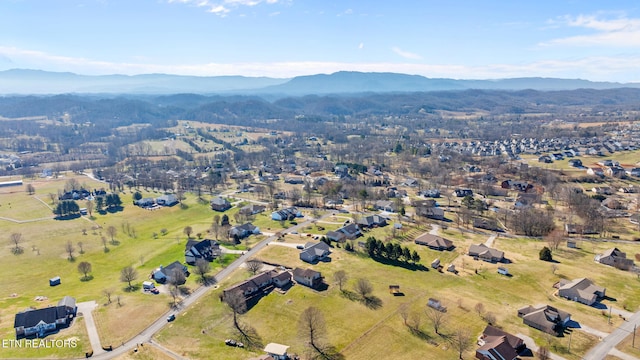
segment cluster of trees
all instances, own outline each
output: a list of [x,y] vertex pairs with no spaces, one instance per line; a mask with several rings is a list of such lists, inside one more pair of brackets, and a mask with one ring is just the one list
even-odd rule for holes
[[122,201],[117,193],[110,193],[103,196],[97,196],[95,199],[96,203],[96,207],[98,211],[102,211],[104,207],[111,208],[116,208],[122,206]]
[[420,262],[420,256],[414,249],[413,253],[408,247],[403,247],[399,244],[390,242],[385,245],[383,241],[379,240],[374,237],[368,237],[366,241],[365,247],[370,257],[375,258],[383,258],[396,261],[412,262],[416,263]]
[[76,201],[72,200],[61,200],[56,206],[53,211],[57,216],[62,217],[79,213],[80,208]]
[[532,208],[520,210],[515,212],[511,219],[511,226],[515,231],[515,232],[523,234],[527,236],[532,236],[536,237],[548,235],[555,227],[553,215],[552,213]]

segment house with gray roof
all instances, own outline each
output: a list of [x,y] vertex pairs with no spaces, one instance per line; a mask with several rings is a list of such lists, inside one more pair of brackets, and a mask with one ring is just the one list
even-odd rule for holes
[[436,235],[425,233],[415,238],[414,242],[419,245],[423,245],[428,247],[431,249],[440,251],[447,250],[453,250],[454,248],[453,242],[449,240]]
[[596,285],[589,278],[580,278],[570,281],[562,278],[556,285],[558,289],[558,295],[567,299],[587,305],[592,305],[605,296],[606,289]]
[[299,255],[301,260],[309,263],[313,263],[317,261],[325,259],[331,252],[329,245],[323,242],[319,242],[315,243],[313,242],[309,242],[305,244],[304,248]]
[[489,247],[482,243],[478,245],[474,244],[469,247],[468,255],[488,262],[505,262],[506,260],[504,257],[504,252]]
[[518,317],[523,319],[524,324],[547,333],[558,336],[562,334],[570,320],[571,314],[567,312],[558,309],[549,305],[541,305],[533,306],[529,305],[518,310]]
[[76,315],[77,309],[74,298],[66,296],[58,302],[57,306],[52,306],[40,309],[30,309],[17,313],[14,320],[14,327],[16,334],[16,338],[19,339],[26,337],[35,337],[42,338],[55,331],[68,326],[75,315]]

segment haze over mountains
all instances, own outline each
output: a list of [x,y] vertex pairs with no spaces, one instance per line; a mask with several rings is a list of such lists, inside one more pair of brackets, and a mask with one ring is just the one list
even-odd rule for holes
[[13,69],[0,72],[0,95],[77,93],[82,94],[162,94],[188,93],[203,94],[246,94],[276,96],[299,96],[311,94],[344,94],[367,93],[440,91],[477,89],[496,90],[519,90],[528,89],[545,91],[549,90],[608,89],[627,87],[640,88],[640,83],[593,82],[585,80],[531,77],[493,80],[461,80],[441,78],[428,78],[423,76],[392,73],[339,72],[327,75],[323,74],[296,77],[288,79],[261,77],[225,76],[202,77],[161,74],[88,76],[65,72],[50,72],[38,70]]

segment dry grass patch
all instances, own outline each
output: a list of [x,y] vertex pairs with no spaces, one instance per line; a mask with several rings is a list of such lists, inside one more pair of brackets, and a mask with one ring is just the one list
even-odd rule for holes
[[116,347],[130,339],[143,330],[165,312],[169,309],[169,302],[171,301],[168,297],[160,295],[154,296],[136,293],[136,294],[121,295],[120,301],[122,306],[118,306],[115,296],[112,299],[112,303],[98,308],[94,313],[95,322],[100,336],[102,345],[107,346],[111,345]]

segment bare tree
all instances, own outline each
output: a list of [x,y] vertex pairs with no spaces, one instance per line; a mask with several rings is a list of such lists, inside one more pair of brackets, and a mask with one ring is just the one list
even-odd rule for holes
[[129,290],[133,289],[131,282],[135,280],[135,278],[136,280],[138,275],[136,270],[131,266],[127,266],[121,270],[120,279],[123,282],[127,282],[128,284],[128,288]]
[[564,234],[562,230],[558,229],[551,231],[550,233],[545,236],[545,239],[549,245],[549,247],[553,250],[557,250],[564,239]]
[[298,323],[298,333],[313,349],[322,354],[323,352],[321,342],[326,335],[326,324],[322,313],[317,307],[307,307],[301,314]]
[[73,261],[74,259],[73,253],[75,250],[75,248],[72,243],[70,239],[66,244],[65,246],[65,250],[68,254],[68,259],[69,261]]
[[177,300],[180,294],[180,291],[178,287],[174,287],[172,285],[169,289],[169,292],[172,297],[173,301],[173,307],[176,307],[177,303]]
[[91,263],[84,261],[79,263],[77,268],[79,272],[83,274],[83,278],[84,280],[88,280],[89,279],[88,274],[92,271],[92,267]]
[[84,254],[85,253],[83,249],[83,245],[84,245],[82,241],[79,241],[77,244],[77,245],[79,248],[79,252],[80,254]]
[[174,268],[171,272],[169,276],[168,282],[171,287],[178,289],[180,285],[183,285],[186,281],[186,277],[184,272],[182,269]]
[[436,334],[440,334],[439,331],[444,324],[445,324],[447,319],[446,314],[446,313],[430,307],[426,309],[425,313],[426,315],[432,323],[434,330]]
[[415,311],[408,314],[408,318],[407,325],[412,331],[416,332],[420,331],[420,328],[422,324],[422,317],[420,312],[416,311]]
[[12,253],[16,255],[23,253],[24,249],[20,245],[23,241],[21,233],[12,233],[10,236],[10,242],[13,246]]
[[476,306],[474,308],[477,313],[481,318],[485,310],[483,303],[479,302],[475,305]]
[[107,246],[107,238],[104,236],[101,237],[101,241],[102,243],[104,248],[104,252],[108,252],[109,250]]
[[251,259],[251,260],[246,261],[246,266],[248,271],[255,275],[256,273],[262,269],[264,264],[260,261],[255,259]]
[[35,187],[30,183],[26,185],[26,190],[29,195],[33,195],[35,192]]
[[409,307],[407,303],[404,303],[403,305],[402,303],[398,310],[400,315],[403,320],[403,323],[406,327],[409,315]]
[[110,236],[112,245],[113,244],[115,244],[115,237],[117,234],[117,229],[115,226],[111,225],[109,226],[108,226],[106,230],[107,234],[108,235]]
[[110,304],[112,302],[111,297],[113,293],[113,290],[111,289],[105,289],[104,288],[103,293],[107,299],[107,304]]
[[357,294],[358,294],[364,299],[368,298],[371,294],[373,292],[373,288],[369,280],[362,278],[358,278],[355,285],[355,290]]
[[195,274],[200,276],[203,284],[208,284],[208,278],[207,274],[211,271],[211,267],[208,261],[207,261],[203,259],[198,259],[195,264],[194,272]]
[[546,347],[542,346],[538,348],[537,354],[537,358],[540,360],[549,360],[551,355],[549,349]]
[[[214,221],[212,224],[211,229],[215,237],[215,240],[218,240],[220,232],[220,227],[221,227],[219,223]],[[219,218],[219,215],[215,215],[218,216]]]
[[453,347],[457,350],[459,355],[459,359],[463,359],[462,354],[469,349],[472,343],[472,339],[471,334],[469,328],[463,328],[461,327],[456,329],[452,342]]
[[247,310],[246,300],[243,293],[240,291],[232,291],[224,294],[224,301],[233,313],[233,322],[234,326],[238,331],[243,332],[243,330],[238,321],[237,315],[245,313]]
[[495,314],[491,312],[487,312],[484,316],[484,320],[490,325],[495,325],[497,320],[497,319]]
[[92,201],[88,200],[87,202],[86,200],[85,206],[88,214],[91,218],[94,207],[94,203]]
[[336,282],[337,283],[341,292],[343,291],[343,287],[346,282],[347,282],[348,278],[348,276],[344,270],[339,270],[335,272],[333,278],[335,283]]
[[184,234],[187,235],[188,239],[190,239],[193,232],[193,230],[191,226],[186,226],[183,231]]

